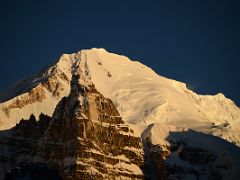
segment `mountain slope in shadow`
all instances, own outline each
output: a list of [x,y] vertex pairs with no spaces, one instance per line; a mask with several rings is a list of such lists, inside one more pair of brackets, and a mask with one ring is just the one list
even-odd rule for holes
[[[234,179],[238,179],[240,170],[240,149],[239,147],[224,140],[218,137],[194,131],[195,130],[186,129],[182,131],[178,131],[171,127],[167,127],[167,125],[151,124],[142,134],[142,138],[143,140],[145,157],[144,172],[148,179]],[[156,137],[152,137],[152,131],[155,131],[155,127],[159,131],[163,131],[170,130],[168,134],[159,133],[158,140],[156,140]]]

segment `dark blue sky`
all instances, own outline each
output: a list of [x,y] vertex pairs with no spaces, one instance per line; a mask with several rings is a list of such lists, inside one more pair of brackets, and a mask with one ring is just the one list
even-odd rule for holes
[[85,48],[102,47],[112,52],[126,55],[132,59],[136,59],[149,66],[162,75],[178,80],[186,82],[196,91],[205,94],[214,94],[221,91],[240,105],[240,77],[239,73],[240,57],[240,0],[187,0],[125,0],[113,1],[96,0],[74,1],[68,0],[64,1],[44,0],[0,0],[0,20],[1,24],[0,33],[0,89],[5,89],[19,79],[39,71],[43,67],[56,59],[63,53],[71,53]]

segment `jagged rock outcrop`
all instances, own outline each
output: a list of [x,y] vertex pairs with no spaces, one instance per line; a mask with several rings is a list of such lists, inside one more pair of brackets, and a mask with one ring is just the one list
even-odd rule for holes
[[[13,128],[9,130],[3,131],[0,132],[0,173],[3,177],[4,173],[5,172],[11,170],[11,168],[17,167],[24,164],[30,163],[33,161],[33,157],[37,151],[37,143],[41,136],[42,137],[47,128],[51,118],[46,115],[41,114],[38,121],[36,121],[36,118],[32,115],[29,120],[22,120]],[[0,178],[1,180],[1,175]]]
[[[6,162],[7,164],[11,158],[12,163],[7,165],[11,167],[22,166],[22,163],[41,163],[45,164],[51,169],[57,169],[60,175],[65,179],[143,179],[141,168],[143,164],[143,152],[140,137],[136,137],[133,131],[128,125],[124,123],[120,115],[110,99],[104,98],[95,88],[93,84],[85,85],[79,84],[79,76],[73,76],[70,95],[62,99],[57,106],[52,118],[42,115],[38,123],[33,115],[29,120],[23,120],[15,127],[8,132],[9,136],[4,138],[1,142],[6,148],[10,155]],[[25,165],[22,169],[26,169]]]
[[72,81],[72,88],[69,97],[63,98],[57,107],[49,127],[45,135],[41,139],[39,143],[39,149],[38,156],[47,161],[50,167],[58,167],[62,176],[67,179],[102,179],[127,178],[131,179],[134,178],[139,179],[143,178],[140,168],[143,163],[143,153],[141,149],[141,140],[139,137],[135,137],[132,130],[122,120],[120,115],[110,99],[105,98],[95,89],[93,85],[85,86],[78,83],[79,77],[75,76]]

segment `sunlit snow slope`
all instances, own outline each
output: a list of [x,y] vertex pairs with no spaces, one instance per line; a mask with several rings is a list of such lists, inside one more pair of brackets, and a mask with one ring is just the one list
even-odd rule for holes
[[102,49],[93,49],[89,51],[83,51],[87,60],[88,68],[90,72],[92,81],[98,90],[103,93],[104,96],[111,98],[126,121],[137,126],[141,131],[148,125],[154,123],[160,123],[167,124],[179,127],[186,127],[203,132],[217,135],[231,142],[234,142],[240,145],[240,109],[229,99],[225,98],[223,94],[220,93],[214,96],[207,96],[199,95],[186,88],[186,84],[160,76],[151,69],[137,61],[130,61],[127,57],[109,53]]
[[[213,134],[234,143],[240,146],[240,110],[231,100],[226,98],[221,93],[214,96],[199,95],[186,88],[186,84],[160,76],[151,69],[137,61],[131,61],[127,57],[107,52],[106,50],[93,48],[89,50],[83,50],[73,54],[68,55],[64,54],[56,64],[46,69],[41,73],[34,77],[26,83],[26,89],[32,89],[41,86],[44,90],[45,98],[39,102],[29,103],[21,108],[15,107],[6,112],[6,108],[18,98],[22,98],[23,94],[19,94],[14,98],[0,104],[0,129],[5,129],[14,126],[20,119],[29,117],[31,113],[37,115],[41,112],[51,115],[54,110],[55,106],[63,96],[67,96],[69,92],[69,83],[72,76],[76,71],[83,71],[86,76],[84,77],[94,84],[99,92],[113,101],[124,120],[136,127],[140,134],[149,124],[158,123],[174,126],[181,128],[185,127],[209,134]],[[53,92],[44,84],[51,76],[55,76],[52,81],[55,83],[54,87],[58,87],[57,84],[62,84],[57,97],[53,97]],[[36,85],[32,88],[34,82]]]

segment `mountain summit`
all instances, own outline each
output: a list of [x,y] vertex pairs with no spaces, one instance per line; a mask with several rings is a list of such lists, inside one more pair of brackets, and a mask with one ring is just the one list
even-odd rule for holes
[[[203,178],[235,178],[238,174],[240,167],[240,109],[229,99],[220,93],[214,96],[206,95],[199,95],[187,88],[186,84],[160,76],[151,69],[137,61],[133,61],[124,56],[110,53],[103,49],[94,48],[89,50],[82,50],[77,53],[69,54],[63,54],[60,59],[37,74],[20,82],[4,97],[0,105],[0,127],[2,131],[0,135],[1,150],[0,157],[0,167],[3,174],[17,166],[25,164],[35,164],[41,162],[49,168],[54,169],[65,179],[134,179],[141,179],[145,177],[150,179]],[[13,176],[13,169],[6,177]],[[30,168],[25,166],[21,169]]]

